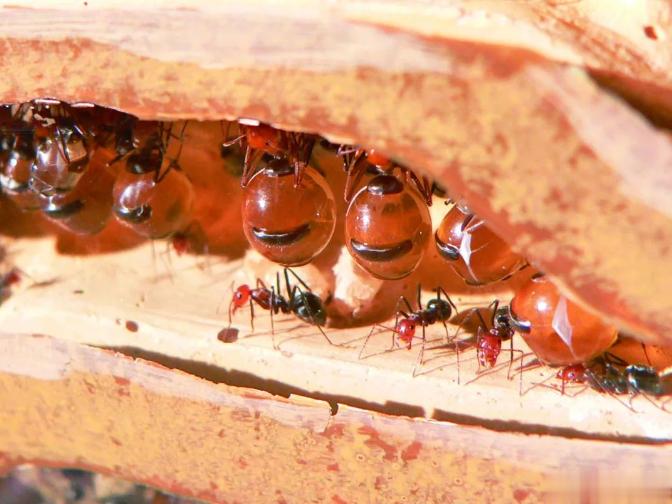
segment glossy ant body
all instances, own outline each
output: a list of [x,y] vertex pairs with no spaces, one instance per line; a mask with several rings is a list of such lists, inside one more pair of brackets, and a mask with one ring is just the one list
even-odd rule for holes
[[[317,327],[329,344],[334,344],[321,327],[326,324],[326,310],[323,302],[295,272],[289,268],[283,268],[287,296],[282,294],[280,283],[280,274],[276,273],[276,285],[269,288],[261,279],[257,279],[255,289],[244,283],[236,288],[229,307],[229,326],[233,315],[239,308],[249,304],[250,308],[250,319],[252,331],[254,331],[254,304],[270,312],[271,328],[274,348],[278,348],[275,341],[274,316],[279,313],[288,314],[292,313],[301,320]],[[291,286],[289,277],[290,273],[300,285]]]
[[[447,341],[452,341],[448,332],[447,322],[457,312],[457,308],[443,288],[437,286],[435,297],[429,300],[424,308],[421,299],[421,285],[417,287],[417,307],[415,311],[405,296],[400,296],[395,309],[395,323],[393,329],[376,323],[372,328],[365,339],[358,357],[362,359],[365,348],[376,327],[381,327],[392,331],[391,351],[400,341],[409,351],[412,347],[413,340],[417,338],[416,334],[417,326],[421,327],[422,331],[420,338],[422,345],[413,369],[413,377],[417,376],[417,368],[422,365],[426,341],[426,327],[441,322],[445,328]],[[458,363],[458,384],[459,382],[459,346],[455,345]],[[401,304],[405,305],[406,310],[400,309]]]
[[36,192],[46,197],[70,192],[77,184],[88,167],[93,146],[93,134],[82,126],[72,114],[71,109],[67,104],[52,100],[37,100],[29,104],[24,104],[20,109],[20,113],[25,114],[28,105],[32,113],[32,119],[36,126],[36,143],[35,160],[31,167],[30,186]]

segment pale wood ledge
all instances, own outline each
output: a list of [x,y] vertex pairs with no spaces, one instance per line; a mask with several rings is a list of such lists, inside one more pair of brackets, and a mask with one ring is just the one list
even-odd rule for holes
[[[222,262],[213,257],[208,268],[200,256],[171,257],[170,263],[157,258],[151,244],[117,252],[87,256],[71,256],[56,254],[52,237],[11,241],[7,249],[12,259],[28,275],[0,308],[0,325],[3,331],[52,335],[65,341],[115,348],[233,384],[264,389],[277,393],[296,393],[392,413],[439,418],[517,432],[556,432],[563,435],[648,442],[672,442],[672,416],[641,396],[633,399],[635,413],[627,408],[627,397],[619,399],[573,386],[564,397],[558,390],[534,385],[543,382],[557,385],[555,369],[539,368],[523,372],[521,396],[519,379],[506,380],[509,357],[504,351],[494,371],[479,376],[474,346],[463,345],[459,369],[461,381],[458,385],[456,357],[453,347],[445,345],[445,333],[442,326],[427,328],[429,343],[417,377],[411,375],[421,346],[389,352],[390,332],[379,331],[367,343],[364,359],[358,359],[362,343],[371,326],[344,329],[326,328],[331,339],[340,346],[328,346],[317,329],[289,316],[275,317],[276,338],[281,350],[274,350],[268,313],[258,310],[252,334],[248,308],[235,315],[232,326],[239,331],[235,343],[222,343],[216,335],[228,325],[226,309],[231,298],[231,286],[255,280],[240,259]],[[489,304],[492,295],[467,292],[452,294],[460,309]],[[515,347],[525,349],[520,338],[515,339]],[[507,292],[501,290],[497,296],[506,301]],[[448,331],[452,334],[458,329],[451,324]],[[136,325],[129,330],[127,320]]]
[[4,400],[0,415],[0,468],[29,460],[47,465],[84,467],[153,485],[171,491],[216,502],[276,502],[281,501],[362,502],[373,497],[388,502],[411,499],[435,504],[453,499],[463,502],[545,502],[588,494],[626,498],[647,487],[651,498],[662,497],[672,466],[671,447],[638,445],[490,431],[447,423],[382,415],[343,406],[332,417],[328,404],[299,397],[281,400],[256,391],[218,385],[147,362],[61,340],[44,337],[6,334],[0,335],[0,391]]

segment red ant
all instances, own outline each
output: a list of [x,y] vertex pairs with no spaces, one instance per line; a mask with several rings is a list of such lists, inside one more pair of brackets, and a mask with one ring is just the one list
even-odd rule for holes
[[[481,373],[481,368],[491,369],[495,366],[502,350],[502,342],[510,341],[510,349],[506,349],[510,354],[510,358],[507,376],[510,380],[514,360],[513,355],[519,353],[522,361],[525,352],[513,347],[513,336],[517,330],[525,330],[527,327],[512,316],[509,305],[499,307],[499,301],[495,300],[487,307],[492,313],[490,325],[487,324],[479,308],[475,308],[467,315],[458,328],[457,334],[466,320],[477,314],[481,324],[477,327],[476,344],[478,367],[477,375]],[[520,386],[522,393],[522,367],[521,365]]]
[[[284,268],[284,273],[287,298],[281,293],[280,280],[280,274],[276,273],[276,286],[267,287],[262,279],[257,279],[255,289],[246,284],[240,285],[235,291],[229,306],[229,327],[231,324],[232,316],[237,310],[249,303],[250,309],[250,320],[252,331],[254,331],[254,304],[270,312],[273,347],[278,348],[275,342],[274,315],[280,313],[287,314],[292,313],[305,322],[317,327],[329,344],[335,345],[322,328],[326,322],[326,310],[323,302],[294,271],[289,268]],[[289,273],[299,282],[301,286],[296,285],[290,286]]]
[[[241,186],[245,188],[254,174],[259,163],[265,155],[275,158],[286,157],[294,168],[294,185],[299,186],[304,171],[309,162],[316,139],[315,135],[280,130],[254,120],[241,119],[238,124],[241,135],[231,140],[225,140],[222,144],[222,149],[238,143],[245,148]],[[228,137],[228,130],[224,135]]]
[[[389,328],[376,323],[365,339],[359,354],[361,360],[368,341],[377,326],[383,327],[392,331],[391,351],[398,345],[397,340],[405,344],[409,351],[412,347],[412,343],[416,336],[416,329],[418,325],[422,328],[422,334],[419,339],[423,342],[413,369],[413,376],[417,376],[417,369],[423,362],[426,339],[425,327],[440,322],[444,325],[447,340],[451,341],[448,331],[447,322],[452,317],[453,313],[457,313],[457,308],[443,288],[436,287],[436,296],[428,301],[423,309],[421,297],[421,285],[417,287],[417,303],[418,309],[414,310],[406,297],[401,295],[397,303],[394,328]],[[455,345],[458,363],[458,384],[460,380],[459,373],[459,346]],[[408,311],[400,309],[402,302]],[[444,298],[440,297],[443,293]]]

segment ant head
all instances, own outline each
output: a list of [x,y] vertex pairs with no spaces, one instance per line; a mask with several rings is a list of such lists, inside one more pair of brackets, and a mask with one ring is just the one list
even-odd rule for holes
[[245,130],[247,143],[251,148],[265,151],[271,154],[276,154],[280,152],[279,139],[279,131],[268,125],[264,124],[260,124],[256,126],[246,126]]
[[251,293],[250,287],[246,284],[242,284],[235,290],[232,301],[233,311],[244,306],[249,300]]
[[389,167],[391,163],[390,159],[382,154],[378,151],[374,149],[369,149],[367,152],[367,161],[371,164],[379,168],[384,169]]
[[406,343],[410,343],[415,334],[416,327],[416,323],[409,319],[405,318],[398,321],[395,328],[395,332],[397,333],[400,340]]

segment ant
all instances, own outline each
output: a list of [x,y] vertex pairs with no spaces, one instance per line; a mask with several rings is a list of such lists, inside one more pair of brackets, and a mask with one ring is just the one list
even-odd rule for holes
[[[262,159],[266,156],[276,159],[286,157],[293,167],[294,173],[294,185],[299,186],[304,171],[309,162],[316,139],[314,135],[302,133],[284,131],[258,121],[249,119],[240,119],[237,124],[241,134],[233,139],[222,142],[222,150],[237,143],[244,147],[245,153],[241,183],[241,187],[245,188],[256,171],[257,167]],[[229,137],[229,124],[224,132],[225,138]]]
[[[458,311],[456,306],[443,288],[435,287],[436,296],[428,301],[423,309],[421,297],[421,285],[417,286],[417,303],[418,309],[414,310],[406,297],[402,295],[397,302],[396,308],[395,323],[393,329],[375,323],[365,339],[358,357],[362,359],[365,348],[376,327],[379,326],[392,331],[391,351],[398,345],[398,340],[406,345],[407,350],[411,350],[413,341],[416,337],[416,328],[419,324],[422,329],[422,335],[418,338],[423,342],[413,369],[413,377],[417,376],[417,369],[423,362],[426,339],[425,327],[441,322],[446,332],[447,341],[452,341],[448,333],[447,321],[451,319],[452,315]],[[458,366],[458,385],[460,380],[459,373],[459,346],[455,344]],[[405,306],[406,311],[400,309],[402,302]]]
[[[520,354],[521,362],[524,355],[523,350],[515,349],[513,345],[513,337],[516,331],[527,330],[527,326],[513,317],[509,306],[500,306],[499,300],[495,300],[486,308],[492,313],[490,324],[487,324],[479,308],[473,308],[458,328],[457,334],[466,320],[472,317],[474,313],[478,316],[480,324],[477,330],[476,341],[478,368],[477,374],[481,374],[481,368],[491,369],[495,366],[502,350],[502,343],[510,340],[510,347],[507,351],[511,354],[506,378],[510,379],[514,360],[514,354]],[[522,392],[522,366],[521,364],[520,385]]]
[[[323,302],[295,272],[289,268],[284,268],[284,274],[287,297],[282,294],[280,283],[280,274],[276,272],[276,285],[269,288],[261,279],[257,279],[255,289],[244,283],[236,288],[229,307],[229,327],[234,313],[248,303],[250,307],[250,320],[252,331],[254,331],[254,304],[270,312],[271,328],[274,349],[280,348],[275,341],[274,314],[282,313],[287,314],[292,313],[306,323],[316,326],[330,345],[335,345],[322,328],[326,322],[326,310]],[[289,278],[290,273],[298,281],[300,285],[291,286]]]
[[629,364],[622,359],[606,351],[606,353],[585,364],[577,364],[563,368],[555,375],[563,381],[561,391],[564,395],[565,383],[569,382],[580,383],[585,383],[596,391],[616,396],[625,394],[629,395],[630,410],[633,398],[640,393],[646,397],[650,395],[656,397],[672,394],[672,367],[659,372],[651,366],[636,364]]
[[432,206],[432,196],[435,190],[435,184],[431,183],[428,177],[418,177],[412,170],[393,161],[375,149],[370,149],[341,145],[336,152],[343,160],[343,166],[347,174],[344,192],[344,198],[347,203],[352,200],[355,190],[365,173],[370,173],[378,175],[391,175],[395,168],[399,170],[407,183],[412,182],[428,206]]

